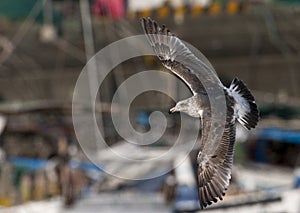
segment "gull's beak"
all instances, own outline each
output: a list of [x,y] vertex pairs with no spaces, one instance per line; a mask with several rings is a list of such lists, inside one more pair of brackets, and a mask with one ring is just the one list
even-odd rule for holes
[[176,111],[175,107],[174,107],[170,109],[169,112],[170,114],[176,112]]

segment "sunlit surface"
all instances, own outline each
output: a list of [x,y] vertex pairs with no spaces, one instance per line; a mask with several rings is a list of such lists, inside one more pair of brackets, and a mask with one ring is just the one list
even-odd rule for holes
[[[61,1],[53,0],[37,1],[0,0],[0,212],[142,212],[199,212],[197,177],[197,155],[200,148],[200,136],[191,133],[199,132],[200,121],[184,114],[168,113],[177,101],[192,96],[187,86],[178,79],[165,78],[165,72],[171,73],[163,67],[156,57],[148,54],[126,60],[111,69],[98,89],[98,84],[106,68],[114,62],[119,61],[135,49],[147,52],[139,43],[133,43],[134,48],[109,52],[105,64],[91,60],[92,67],[86,66],[88,61],[106,46],[127,37],[143,34],[139,18],[149,16],[161,24],[165,24],[172,32],[201,51],[213,66],[224,85],[228,87],[234,77],[242,79],[253,94],[260,110],[260,122],[254,130],[248,131],[241,126],[237,125],[234,163],[230,185],[223,200],[209,206],[205,212],[300,212],[300,59],[300,2],[296,0],[241,1],[227,0],[199,0],[195,1],[173,0],[158,0],[152,1],[126,0]],[[146,83],[151,81],[140,76],[143,71],[157,72],[157,84],[163,82],[164,94],[153,89],[144,92],[131,99],[132,89],[140,86],[151,87]],[[76,84],[84,67],[88,69],[87,84],[74,94]],[[129,122],[116,128],[113,118],[121,119],[125,112]],[[85,119],[90,112],[94,113],[95,129],[89,127]],[[73,116],[81,115],[79,132],[75,132]],[[98,146],[96,131],[102,133],[106,146]],[[77,139],[82,133],[97,139],[82,141]],[[128,135],[129,124],[140,135]],[[82,102],[74,104],[72,99],[83,94]],[[180,140],[172,154],[167,155],[179,137]],[[131,100],[127,107],[122,104],[122,100]],[[134,163],[121,158],[135,159]],[[131,84],[122,91],[126,82]],[[180,138],[180,130],[186,137]],[[122,156],[116,158],[111,152]],[[87,107],[94,103],[94,109]]]

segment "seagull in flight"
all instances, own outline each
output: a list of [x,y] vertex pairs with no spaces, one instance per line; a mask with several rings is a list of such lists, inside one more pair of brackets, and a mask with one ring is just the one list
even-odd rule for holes
[[[192,92],[193,96],[184,100],[177,102],[175,106],[169,110],[171,113],[178,112],[183,112],[193,117],[200,118],[201,122],[201,145],[199,153],[197,157],[198,169],[198,191],[200,207],[202,209],[213,203],[223,199],[230,183],[233,160],[235,140],[236,123],[237,121],[249,130],[257,125],[259,118],[259,112],[253,96],[245,84],[237,78],[233,80],[229,88],[225,87],[221,82],[214,85],[224,91],[226,104],[224,105],[226,112],[226,121],[224,131],[222,137],[213,153],[207,153],[208,148],[213,145],[207,140],[210,129],[211,119],[211,108],[208,96],[207,91],[198,77],[200,71],[189,65],[195,61],[199,61],[204,64],[210,63],[203,57],[198,57],[177,37],[173,34],[163,25],[161,26],[156,22],[150,18],[141,18],[141,24],[143,29],[155,53],[163,65],[184,82]],[[175,58],[180,55],[184,60],[180,62]],[[211,74],[217,75],[212,68],[210,68]]]

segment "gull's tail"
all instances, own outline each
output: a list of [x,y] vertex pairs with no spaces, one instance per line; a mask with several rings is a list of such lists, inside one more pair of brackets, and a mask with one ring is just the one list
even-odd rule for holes
[[234,98],[235,102],[236,102],[234,107],[235,115],[237,119],[245,128],[249,129],[253,128],[257,125],[259,118],[259,112],[253,96],[245,84],[240,80],[236,78],[232,81],[232,82],[228,90],[229,94]]

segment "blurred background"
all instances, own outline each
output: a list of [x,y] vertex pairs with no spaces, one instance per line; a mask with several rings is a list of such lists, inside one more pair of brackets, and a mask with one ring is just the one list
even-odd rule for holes
[[[186,161],[173,170],[174,163],[180,159],[180,154],[167,161],[147,167],[139,165],[125,165],[115,162],[104,166],[113,166],[120,175],[132,172],[143,174],[147,178],[161,169],[170,168],[170,172],[156,178],[136,181],[114,177],[92,164],[83,153],[76,138],[72,122],[72,97],[76,81],[85,64],[94,54],[107,45],[122,38],[142,33],[139,17],[150,17],[165,25],[180,38],[198,48],[211,62],[225,86],[236,76],[243,80],[253,92],[260,110],[261,120],[257,128],[249,133],[238,125],[234,166],[231,184],[223,201],[211,206],[206,212],[300,212],[300,15],[300,0],[155,0],[151,1],[133,0],[0,0],[0,7],[0,212],[188,212],[199,212],[196,180],[197,166],[195,161],[200,145],[195,147]],[[133,151],[116,132],[111,119],[111,113],[118,113],[118,106],[111,107],[112,98],[119,85],[131,76],[141,71],[153,69],[165,70],[157,59],[151,56],[133,58],[117,66],[106,78],[99,90],[100,101],[96,104],[97,113],[102,118],[98,125],[103,132],[108,145],[129,152]],[[130,114],[131,123],[138,131],[145,132],[149,130],[149,116],[152,111],[158,110],[164,113],[168,122],[168,127],[164,135],[156,142],[148,147],[155,154],[168,149],[176,139],[180,125],[180,114],[168,115],[168,110],[175,102],[162,93],[150,91],[137,97],[131,105]],[[182,85],[167,81],[169,88],[180,100],[189,96],[189,91]],[[193,127],[195,120],[189,118],[191,122],[186,131]]]

